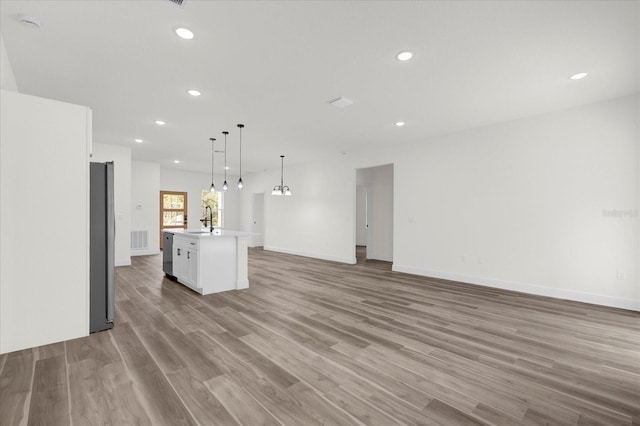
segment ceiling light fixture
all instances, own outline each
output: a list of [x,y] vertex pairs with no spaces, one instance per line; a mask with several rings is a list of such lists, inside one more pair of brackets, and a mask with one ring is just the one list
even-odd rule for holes
[[176,164],[178,164],[182,161],[178,160],[175,160],[173,162]]
[[197,97],[201,95],[201,92],[197,90],[193,89],[189,89],[191,90],[187,90],[187,93],[192,96],[195,97]]
[[215,192],[214,177],[214,144],[215,138],[210,138],[211,144],[211,181],[210,192]]
[[153,122],[157,125],[162,126],[166,125],[166,122],[165,122],[161,120],[156,120]]
[[404,51],[402,52],[401,52],[396,55],[396,59],[403,62],[406,61],[408,61],[413,58],[414,54],[413,52],[409,51]]
[[193,39],[195,34],[191,31],[187,29],[182,27],[177,27],[179,28],[175,28],[175,33],[181,38],[187,40]]
[[133,140],[137,143],[143,143],[143,140],[138,138],[137,138]]
[[574,80],[579,80],[584,78],[589,74],[585,72],[579,72],[581,73],[577,73],[570,76],[569,79]]
[[239,131],[239,147],[240,157],[239,168],[239,179],[237,184],[237,188],[240,190],[243,189],[242,170],[242,129],[244,128],[244,124],[237,124],[237,126],[240,130]]
[[226,164],[227,164],[227,135],[230,133],[227,131],[223,131],[224,139],[224,162],[225,166],[224,167],[225,172],[223,173],[225,174],[223,186],[223,191],[227,191],[228,187],[227,180],[227,170],[228,168]]
[[403,121],[399,121],[395,123],[395,126],[400,127],[404,126],[406,123]]
[[281,159],[281,180],[280,185],[276,185],[273,189],[272,191],[272,195],[274,195],[281,196],[279,195],[291,196],[292,194],[288,186],[283,185],[283,161],[285,156],[284,155],[280,155]]

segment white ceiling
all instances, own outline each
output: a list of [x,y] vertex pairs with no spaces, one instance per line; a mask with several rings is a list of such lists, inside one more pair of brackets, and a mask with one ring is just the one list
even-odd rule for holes
[[[186,1],[182,8],[167,0],[119,1],[0,1],[2,33],[20,92],[91,106],[94,114],[94,142],[131,146],[134,159],[158,162],[165,166],[210,171],[210,136],[222,140],[221,131],[230,130],[228,156],[232,172],[237,170],[238,123],[243,123],[243,168],[246,172],[279,167],[279,154],[286,154],[288,165],[336,155],[423,141],[432,136],[551,111],[638,92],[640,79],[640,3],[636,1],[422,1]],[[32,29],[17,21],[19,13],[33,15],[42,21],[41,29]],[[188,42],[177,37],[172,30],[177,26],[189,27],[197,36]],[[341,95],[355,102],[344,110],[327,104]],[[395,54],[407,49],[415,51],[415,58],[405,64],[395,60]],[[567,77],[583,70],[590,76],[575,82]],[[193,87],[204,93],[198,98],[189,97],[185,91]],[[169,123],[161,129],[152,122],[158,118]],[[408,123],[401,129],[393,125],[399,119]],[[134,137],[146,140],[142,145],[133,142]],[[223,164],[220,154],[216,159],[216,168]]]

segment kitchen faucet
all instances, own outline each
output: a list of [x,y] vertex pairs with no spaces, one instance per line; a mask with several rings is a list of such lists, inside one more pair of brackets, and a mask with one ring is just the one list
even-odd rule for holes
[[[207,219],[209,223],[209,231],[212,232],[214,231],[213,222],[213,213],[211,207],[207,205],[206,207],[205,205],[205,217],[203,221],[205,228],[207,225]],[[207,208],[209,212],[209,213],[208,217],[207,215]]]

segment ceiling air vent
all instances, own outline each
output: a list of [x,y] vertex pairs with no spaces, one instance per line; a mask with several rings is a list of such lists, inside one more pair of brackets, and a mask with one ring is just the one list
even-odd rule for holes
[[186,0],[168,0],[172,3],[178,6],[184,7],[184,3],[186,3]]

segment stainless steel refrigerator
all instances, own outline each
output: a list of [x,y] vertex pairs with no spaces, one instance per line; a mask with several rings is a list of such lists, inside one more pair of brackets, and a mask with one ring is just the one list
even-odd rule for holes
[[114,324],[115,308],[115,282],[114,278],[115,270],[114,264],[115,248],[114,171],[114,162],[100,163],[90,162],[90,332],[92,333],[112,328]]

